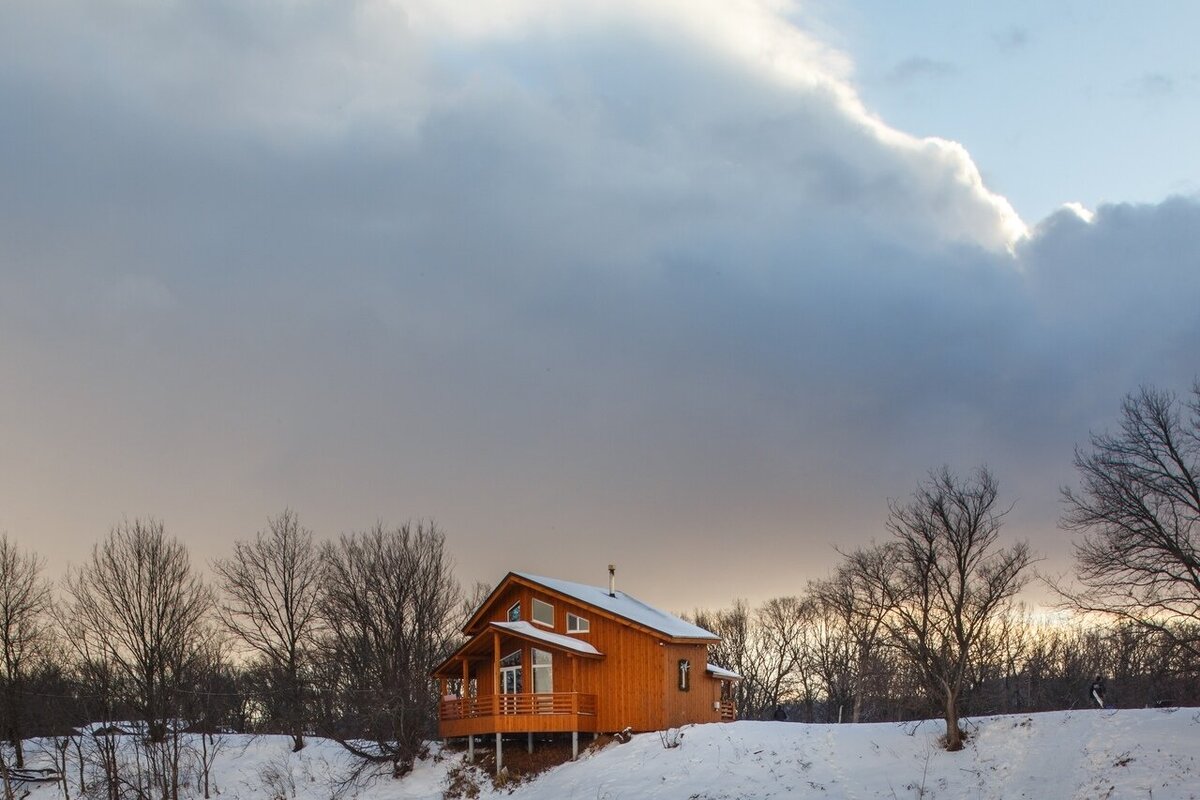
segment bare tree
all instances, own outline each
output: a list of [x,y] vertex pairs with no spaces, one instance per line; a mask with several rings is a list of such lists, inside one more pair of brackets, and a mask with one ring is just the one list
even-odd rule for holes
[[[407,773],[426,739],[435,729],[438,696],[429,672],[447,655],[453,641],[461,594],[445,549],[445,535],[433,524],[420,523],[389,530],[378,524],[371,532],[346,535],[322,549],[327,574],[322,609],[327,626],[327,657],[338,665],[327,672],[337,683],[332,689],[341,719],[341,731],[330,731],[354,754],[369,761],[391,762],[395,777]],[[363,739],[372,742],[370,749],[362,744]]]
[[[838,681],[852,697],[851,722],[858,723],[862,716],[866,684],[871,676],[871,666],[880,663],[874,656],[883,634],[881,610],[884,606],[881,587],[863,577],[880,572],[881,564],[855,563],[854,559],[865,560],[882,558],[884,550],[876,549],[860,551],[839,567],[830,579],[810,583],[809,594],[818,608],[818,618],[826,620],[826,627],[842,631],[848,652],[843,651],[832,634],[824,649],[829,652],[822,658],[823,672],[829,680]],[[839,679],[834,677],[843,655],[845,675]]]
[[5,758],[2,745],[0,745],[0,787],[3,791],[3,796],[4,800],[15,800],[15,798],[9,771],[9,767]]
[[461,629],[492,592],[494,588],[491,583],[475,581],[470,591],[464,595],[460,604],[459,617],[455,624],[456,628]]
[[[128,719],[121,698],[124,693],[118,690],[119,680],[102,632],[94,631],[75,617],[65,606],[59,606],[58,620],[64,640],[74,653],[74,665],[87,719],[92,725],[92,731],[75,738],[74,746],[78,767],[78,788],[81,796],[90,792],[109,800],[121,800],[124,783],[115,721]],[[89,771],[99,778],[90,784],[87,778]]]
[[796,696],[799,676],[804,664],[805,653],[801,647],[802,635],[812,618],[812,605],[798,598],[789,596],[769,599],[754,612],[755,636],[762,654],[762,672],[760,677],[763,687],[764,701],[772,706],[783,705]]
[[194,756],[199,782],[205,800],[209,800],[213,790],[212,769],[226,742],[226,721],[238,701],[233,668],[228,658],[228,642],[214,637],[199,654],[192,688],[185,700],[184,711],[190,721],[189,732],[193,734],[189,742],[189,749]]
[[1021,542],[1003,550],[997,546],[1004,511],[996,511],[997,485],[987,468],[978,469],[971,479],[962,481],[944,467],[920,485],[908,503],[891,502],[887,526],[895,538],[876,553],[851,554],[851,562],[882,604],[879,616],[888,641],[918,670],[926,692],[942,709],[947,728],[944,743],[947,750],[961,750],[963,734],[959,726],[959,700],[973,650],[995,616],[1006,611],[1014,595],[1024,586],[1031,557],[1027,543]]
[[843,722],[848,707],[851,711],[857,704],[857,648],[848,626],[836,607],[809,596],[810,617],[802,636],[805,655],[805,665],[827,707],[825,721]]
[[158,746],[146,754],[165,800],[178,799],[179,777],[178,717],[182,694],[208,634],[205,624],[211,605],[210,593],[190,567],[186,549],[178,541],[168,538],[160,520],[128,521],[113,529],[106,541],[94,547],[90,561],[67,577],[66,588],[72,599],[69,616],[82,630],[80,645],[87,645],[89,657],[100,662],[91,668],[108,671],[121,701],[136,712],[146,727],[148,744]]
[[310,667],[320,623],[319,611],[322,564],[310,530],[301,526],[296,513],[286,508],[251,542],[236,542],[233,557],[214,563],[226,600],[219,613],[221,621],[249,650],[264,661],[268,704],[292,737],[295,752],[303,748],[306,719],[305,673]]
[[753,612],[745,600],[738,599],[732,607],[715,610],[696,610],[692,616],[693,623],[719,636],[721,641],[709,646],[709,659],[720,666],[738,673],[742,678],[734,684],[734,699],[738,719],[760,718],[765,715],[770,699],[766,697],[766,685],[764,655],[757,641]]
[[4,720],[2,733],[14,749],[14,767],[24,768],[24,725],[27,682],[34,662],[45,654],[50,639],[47,621],[51,605],[50,585],[41,575],[42,562],[35,554],[22,552],[5,534],[0,534],[0,719]]
[[1105,613],[1149,629],[1200,657],[1200,383],[1196,383],[1187,402],[1180,403],[1173,394],[1146,387],[1124,399],[1120,432],[1091,435],[1091,452],[1076,451],[1075,465],[1080,477],[1080,489],[1063,488],[1065,507],[1061,526],[1082,534],[1075,544],[1077,576],[1083,588],[1079,591],[1057,588],[1079,610]]

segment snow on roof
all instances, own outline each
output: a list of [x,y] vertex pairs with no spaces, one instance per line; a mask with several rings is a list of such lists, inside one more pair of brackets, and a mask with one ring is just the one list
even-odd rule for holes
[[645,626],[673,638],[720,640],[715,634],[668,613],[655,608],[621,591],[615,592],[615,596],[609,596],[608,589],[524,573],[513,573],[518,576],[575,599]]
[[706,671],[717,678],[732,680],[741,680],[742,676],[737,673],[712,664],[706,664]]
[[540,629],[526,621],[516,621],[514,622],[492,622],[492,626],[502,629],[527,638],[543,642],[567,650],[589,655],[602,656],[603,654],[590,644],[573,637],[555,633]]

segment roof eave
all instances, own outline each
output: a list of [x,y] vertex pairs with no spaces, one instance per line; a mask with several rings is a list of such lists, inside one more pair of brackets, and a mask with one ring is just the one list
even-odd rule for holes
[[519,630],[502,627],[501,623],[493,622],[489,624],[489,629],[533,643],[539,644],[558,651],[583,658],[598,660],[604,659],[605,655],[599,652],[593,653],[574,649],[553,641],[527,634]]

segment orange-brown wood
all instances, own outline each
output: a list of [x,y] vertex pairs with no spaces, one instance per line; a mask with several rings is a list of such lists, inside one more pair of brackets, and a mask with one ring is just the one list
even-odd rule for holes
[[492,676],[493,693],[498,695],[501,691],[500,679],[501,681],[500,665],[502,657],[501,652],[500,636],[498,632],[493,632],[493,667]]
[[[468,714],[458,707],[443,705],[440,732],[443,737],[495,732],[589,731],[656,730],[701,722],[730,720],[731,705],[721,703],[721,681],[706,673],[708,640],[673,638],[615,614],[585,604],[510,573],[463,629],[472,639],[435,673],[439,675],[474,669],[477,687],[490,686],[486,694],[479,688],[476,708]],[[520,619],[539,629],[588,643],[603,655],[589,658],[551,643],[516,635],[490,625],[494,622],[507,622],[510,607],[520,602]],[[522,694],[501,696],[500,663],[504,655],[518,650],[522,653]],[[533,694],[532,652],[534,648],[552,653],[552,693]],[[568,696],[592,698],[589,714],[563,711],[553,698]],[[532,620],[533,599],[553,605],[553,627]],[[588,633],[567,633],[567,613],[589,620]],[[487,661],[479,660],[475,643],[491,632],[491,653]],[[679,688],[679,660],[688,660],[690,677],[686,691]],[[538,705],[511,698],[552,698]],[[456,702],[467,702],[465,679],[462,699]],[[511,713],[501,713],[504,702]],[[558,707],[553,713],[539,710]]]

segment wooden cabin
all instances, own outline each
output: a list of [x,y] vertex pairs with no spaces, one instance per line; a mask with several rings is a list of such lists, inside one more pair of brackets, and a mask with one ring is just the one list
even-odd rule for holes
[[498,753],[502,734],[570,732],[577,753],[579,732],[653,731],[695,723],[734,720],[732,685],[740,676],[707,662],[708,646],[720,640],[716,635],[615,589],[611,566],[609,589],[520,573],[508,573],[462,628],[468,640],[433,671],[441,690],[439,729],[442,738],[467,737],[473,754],[473,736],[495,733]]

